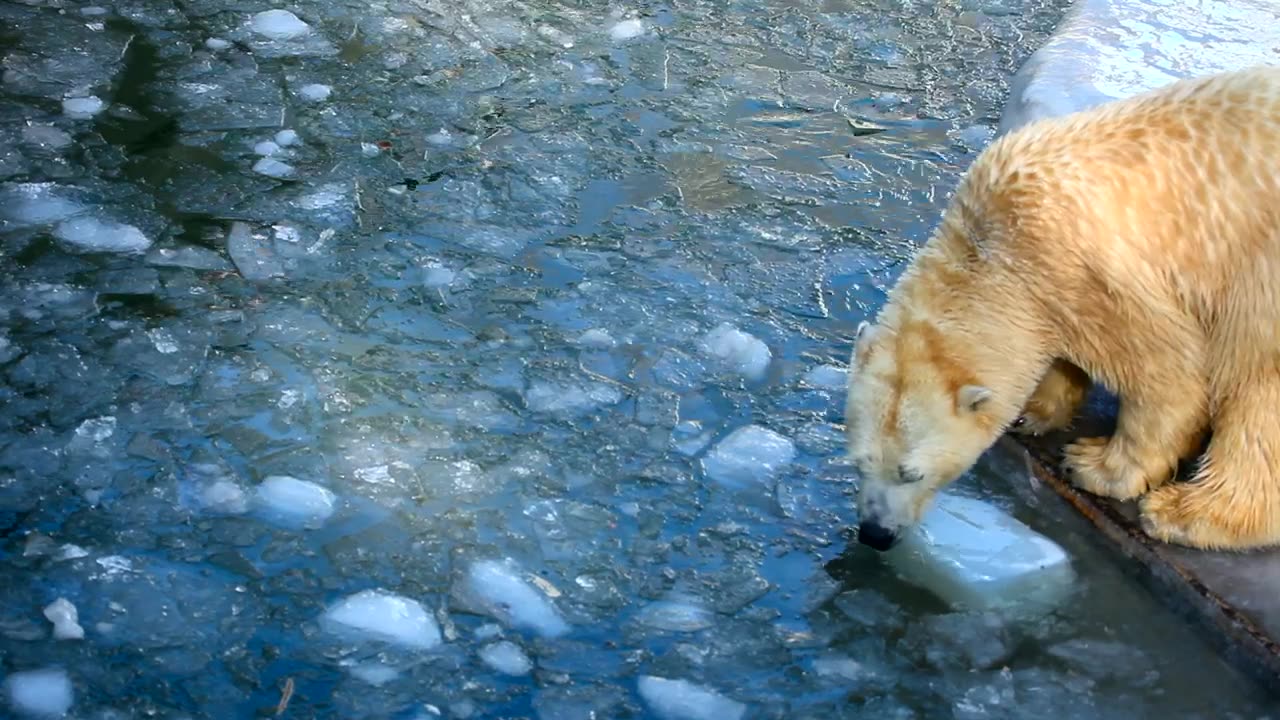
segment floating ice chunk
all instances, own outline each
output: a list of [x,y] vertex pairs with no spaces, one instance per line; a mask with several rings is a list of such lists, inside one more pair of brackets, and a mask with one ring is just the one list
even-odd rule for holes
[[200,489],[197,495],[197,501],[202,509],[216,513],[235,514],[244,513],[248,508],[248,501],[244,491],[239,485],[229,480],[221,479],[210,483]]
[[714,480],[726,485],[741,486],[750,483],[763,483],[772,479],[777,472],[795,458],[796,450],[791,440],[767,428],[757,425],[748,425],[735,430],[722,440],[705,455],[702,461],[704,472]]
[[289,147],[301,144],[301,140],[299,135],[294,129],[284,129],[277,132],[274,137],[275,143],[281,147]]
[[82,204],[70,198],[65,190],[52,183],[20,183],[5,187],[0,193],[0,218],[22,225],[37,225],[60,221],[80,213],[85,209]]
[[416,649],[431,649],[443,643],[440,630],[434,618],[415,600],[378,589],[369,589],[350,595],[328,608],[321,618],[321,624],[329,632],[341,635],[354,635],[362,638],[386,642]]
[[572,37],[560,30],[548,25],[540,25],[537,29],[537,33],[544,38],[559,45],[564,48],[571,48],[575,45]]
[[452,143],[453,137],[451,133],[446,128],[442,128],[426,137],[426,141],[431,144],[440,147],[446,146]]
[[690,599],[674,598],[673,599],[656,601],[645,606],[637,615],[637,619],[640,623],[653,628],[670,631],[693,632],[711,627],[714,623],[714,615],[710,610]]
[[510,676],[520,676],[528,674],[532,668],[532,662],[523,650],[517,644],[504,640],[484,646],[478,653],[481,660],[487,665],[496,671]]
[[63,114],[73,119],[89,119],[102,112],[106,106],[103,100],[95,96],[86,96],[88,97],[67,98],[62,101]]
[[332,93],[332,89],[329,85],[314,83],[300,87],[298,91],[300,97],[309,102],[320,102],[328,99]]
[[281,147],[279,144],[271,140],[265,140],[255,144],[254,149],[254,153],[260,156],[270,156],[280,151]]
[[839,366],[824,364],[811,369],[803,378],[803,383],[811,387],[834,390],[844,388],[847,383],[847,369]]
[[227,245],[228,251],[236,267],[245,278],[252,280],[265,280],[275,277],[280,277],[285,274],[283,266],[273,252],[265,239],[255,234],[246,222],[236,221],[231,224],[227,237]]
[[286,10],[274,9],[258,13],[251,19],[250,28],[255,32],[265,37],[275,40],[288,40],[300,37],[311,32],[311,27],[293,13]]
[[982,501],[948,493],[940,493],[920,525],[884,556],[904,579],[929,589],[952,604],[971,608],[1050,605],[1063,597],[1074,585],[1074,574],[1067,554],[1060,546],[994,506]]
[[60,597],[43,609],[43,614],[53,625],[53,638],[58,639],[83,639],[85,634],[83,628],[78,622],[78,611],[74,604],[64,598]]
[[256,488],[255,497],[257,504],[271,516],[289,523],[313,527],[320,525],[333,514],[337,497],[333,492],[317,484],[288,476],[269,476]]
[[22,132],[22,140],[29,145],[56,150],[65,148],[71,145],[73,141],[71,135],[56,127],[45,125],[27,125]]
[[75,217],[63,221],[53,231],[54,236],[77,249],[89,252],[141,253],[150,248],[152,242],[141,230],[131,225],[90,217]]
[[704,335],[701,344],[702,352],[717,358],[748,379],[757,380],[763,377],[771,360],[771,352],[764,342],[750,334],[742,331],[727,323],[722,323]]
[[604,349],[613,347],[617,343],[614,339],[607,331],[597,328],[593,328],[583,332],[577,339],[577,343],[585,347],[598,348]]
[[545,595],[523,578],[520,569],[511,561],[484,560],[473,563],[454,588],[454,596],[469,609],[491,616],[509,626],[527,628],[547,637],[557,637],[567,632],[569,627],[556,608]]
[[53,667],[12,673],[6,678],[5,683],[11,707],[19,714],[39,718],[50,718],[63,716],[69,711],[73,703],[73,690],[70,678],[64,670]]
[[621,401],[623,396],[620,390],[614,385],[597,382],[564,384],[539,381],[531,384],[525,398],[528,408],[536,412],[559,413],[581,413],[590,411],[598,407],[615,404]]
[[231,43],[225,39],[214,37],[209,37],[204,43],[206,48],[213,51],[218,51],[226,49],[230,47]]
[[287,179],[293,177],[296,171],[293,166],[270,157],[262,157],[253,164],[252,170],[257,173],[265,176],[280,179]]
[[658,716],[666,720],[739,720],[746,713],[746,706],[714,691],[682,679],[672,679],[646,675],[638,678],[637,685],[640,696]]
[[639,19],[633,18],[618,22],[610,28],[609,33],[612,39],[619,41],[630,39],[644,34],[645,30],[644,23]]
[[435,264],[425,268],[423,272],[423,284],[427,287],[436,288],[449,286],[457,279],[457,272],[441,265]]
[[232,265],[217,252],[206,248],[195,246],[186,246],[175,248],[158,248],[148,253],[147,260],[152,265],[189,268],[199,270],[209,270],[224,271],[232,269]]
[[398,678],[400,674],[395,668],[376,662],[358,664],[351,667],[350,671],[353,676],[375,687],[379,687]]

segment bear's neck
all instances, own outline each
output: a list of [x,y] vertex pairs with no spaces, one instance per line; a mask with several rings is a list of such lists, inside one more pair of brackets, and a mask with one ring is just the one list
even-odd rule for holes
[[1029,295],[1024,281],[1013,268],[999,268],[987,263],[979,273],[971,267],[957,267],[953,258],[924,250],[893,291],[882,320],[887,326],[901,328],[916,324],[929,325],[943,344],[939,350],[972,372],[974,381],[990,388],[1004,401],[1020,410],[1054,360],[1055,353],[1050,341],[1054,336],[1051,324],[1042,315],[1044,306]]

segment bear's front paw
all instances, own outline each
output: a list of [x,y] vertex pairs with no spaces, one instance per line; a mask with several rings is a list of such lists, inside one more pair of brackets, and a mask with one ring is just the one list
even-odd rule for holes
[[1128,462],[1122,457],[1118,457],[1109,438],[1090,438],[1082,438],[1066,446],[1064,450],[1064,466],[1076,486],[1092,494],[1123,500],[1127,500],[1137,497],[1148,489],[1147,479],[1141,469]]
[[1192,546],[1197,544],[1192,537],[1192,524],[1186,508],[1186,487],[1178,484],[1173,484],[1158,489],[1146,495],[1139,503],[1140,522],[1144,532],[1149,536],[1162,542]]

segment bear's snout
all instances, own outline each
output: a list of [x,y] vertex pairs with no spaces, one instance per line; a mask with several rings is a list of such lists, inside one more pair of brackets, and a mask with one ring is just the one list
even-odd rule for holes
[[887,551],[896,544],[898,537],[894,531],[887,528],[872,519],[865,519],[860,523],[858,531],[858,542],[881,552]]

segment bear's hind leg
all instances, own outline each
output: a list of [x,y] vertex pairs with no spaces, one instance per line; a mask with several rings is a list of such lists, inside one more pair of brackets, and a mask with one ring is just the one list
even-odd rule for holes
[[1040,435],[1052,431],[1066,429],[1074,418],[1077,411],[1084,400],[1091,385],[1090,377],[1076,365],[1064,360],[1055,360],[1042,379],[1023,409],[1020,424],[1013,428],[1014,432],[1026,435]]
[[1280,416],[1280,378],[1268,388],[1251,383],[1249,389],[1223,407],[1214,421],[1213,435],[1199,467],[1192,480],[1184,483],[1174,483],[1149,494],[1140,503],[1141,519],[1145,532],[1159,540],[1206,550],[1246,550],[1280,544]]
[[[1162,382],[1152,385],[1149,394],[1123,393],[1115,434],[1108,438],[1098,437],[1078,439],[1064,448],[1064,466],[1077,486],[1093,494],[1124,500],[1132,499],[1160,486],[1174,474],[1180,460],[1194,452],[1203,436],[1206,423],[1206,387],[1195,373],[1174,374],[1161,373]],[[1172,382],[1172,378],[1180,378],[1181,382]]]

